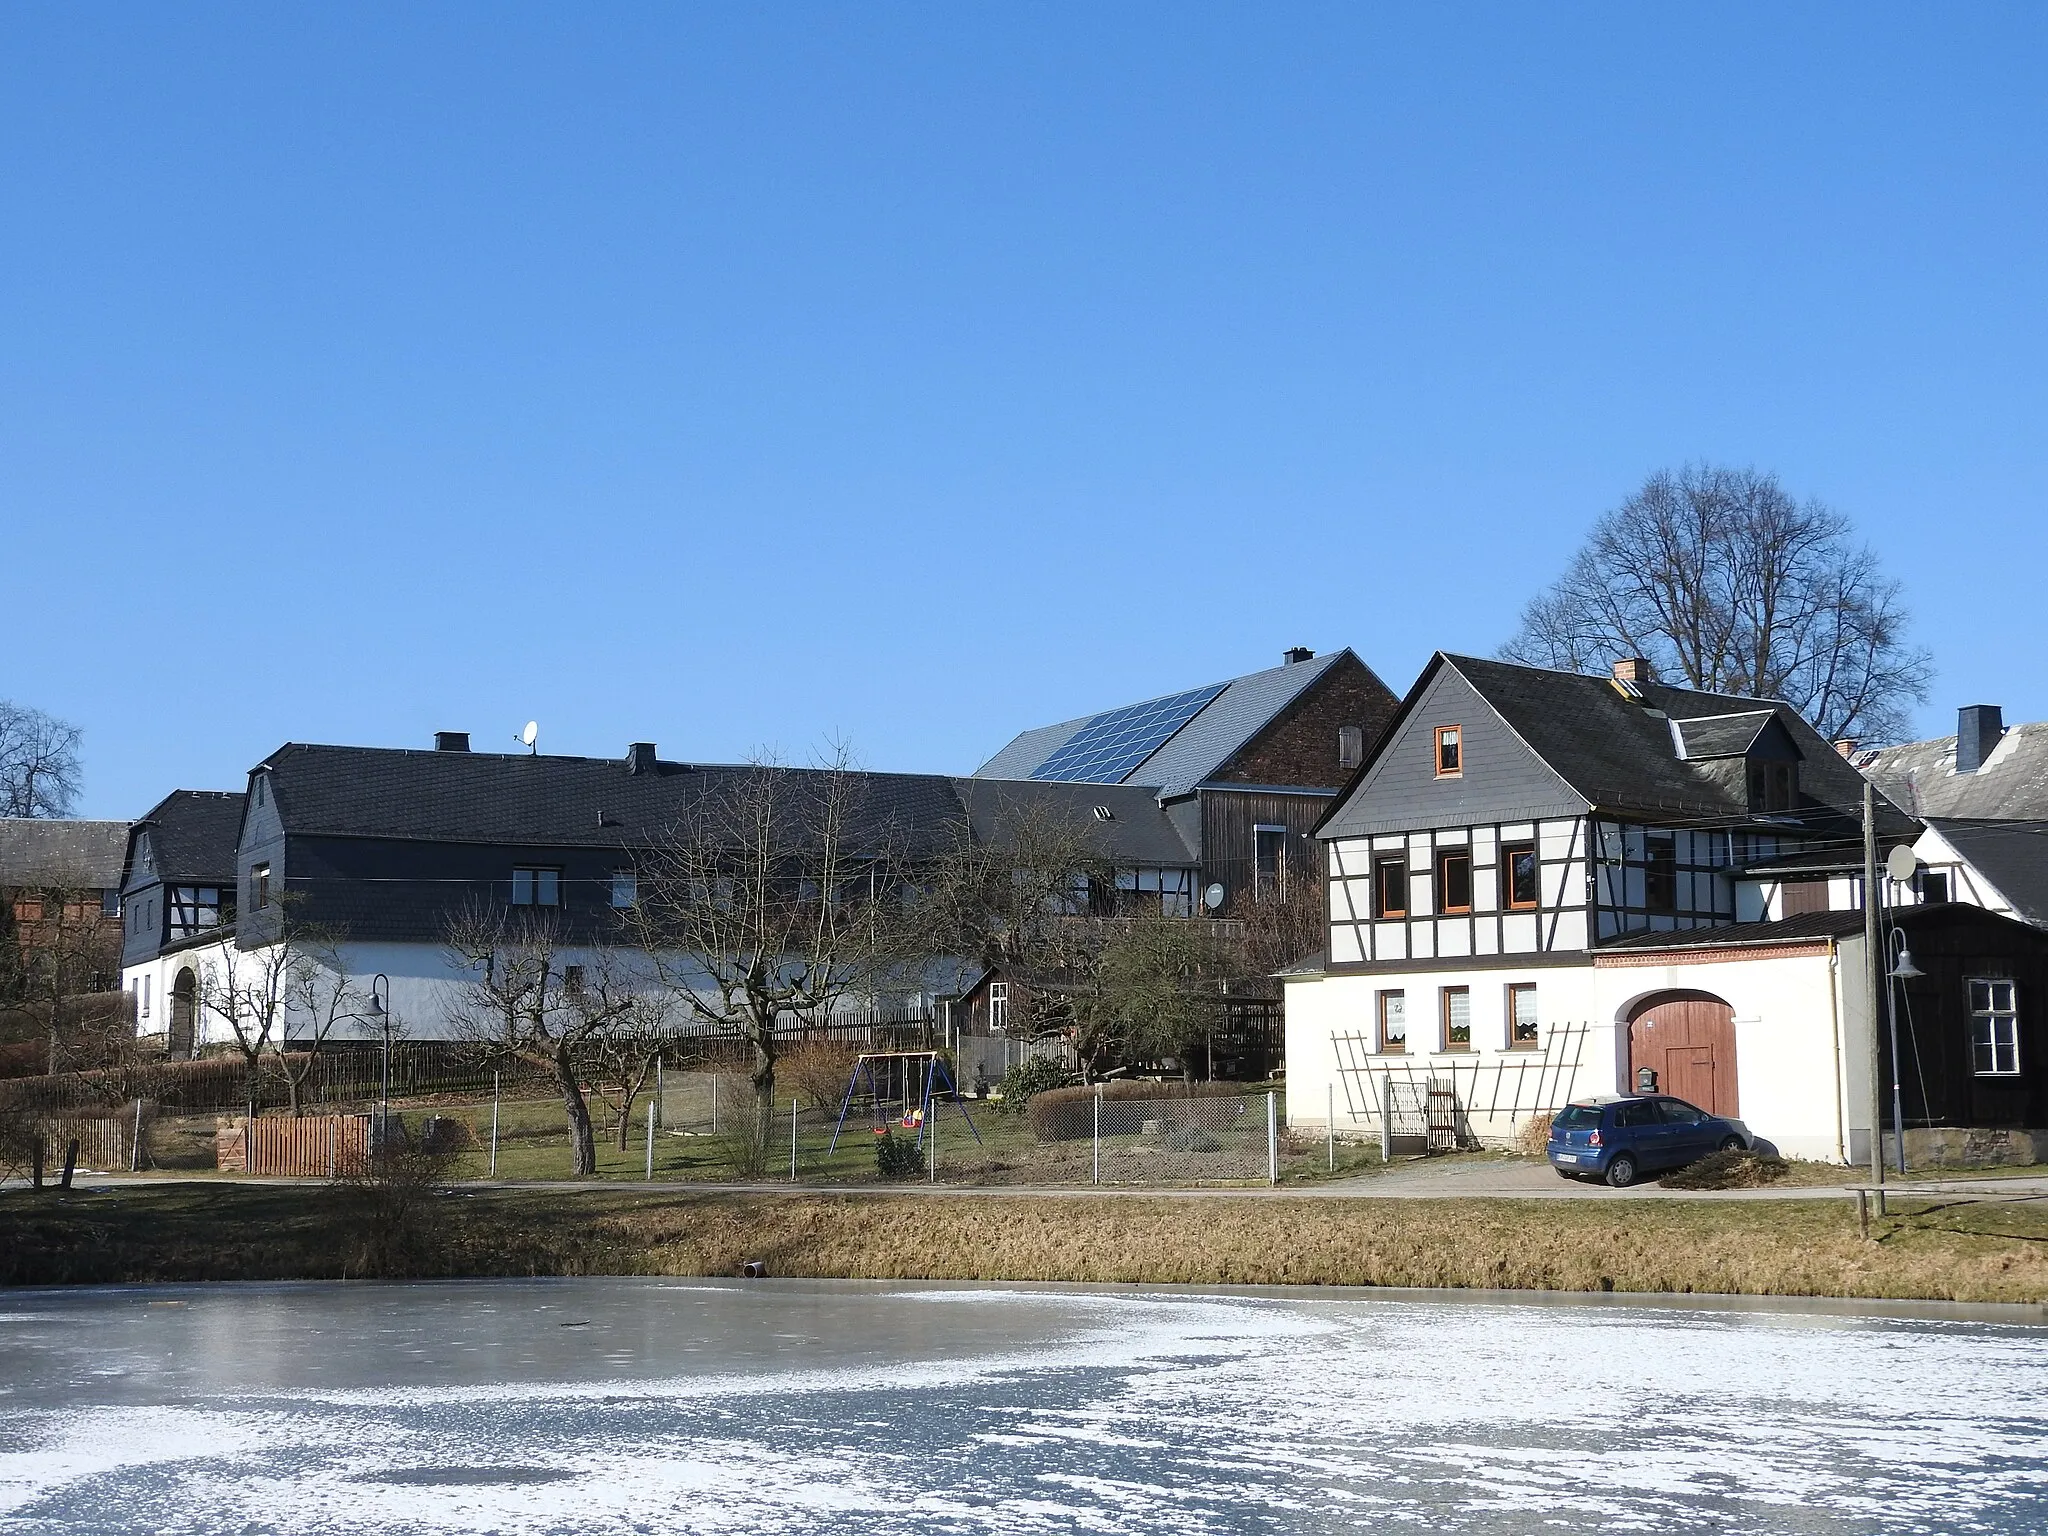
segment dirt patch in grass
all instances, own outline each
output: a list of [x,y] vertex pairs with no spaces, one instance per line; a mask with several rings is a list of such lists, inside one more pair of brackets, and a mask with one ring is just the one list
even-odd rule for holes
[[[1575,1291],[1690,1292],[2027,1302],[2048,1300],[2048,1213],[2033,1205],[1944,1205],[1876,1221],[1863,1239],[1848,1201],[1675,1202],[1309,1199],[1278,1197],[793,1195],[785,1196],[457,1189],[436,1196],[427,1239],[410,1261],[412,1275],[732,1274],[754,1259],[776,1277],[1523,1288]],[[15,1284],[347,1277],[363,1213],[360,1193],[342,1189],[211,1184],[127,1188],[65,1197],[0,1194],[0,1281]]]

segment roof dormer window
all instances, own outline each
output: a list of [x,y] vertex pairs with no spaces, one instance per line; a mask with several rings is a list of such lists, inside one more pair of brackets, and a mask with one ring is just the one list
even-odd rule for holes
[[1770,760],[1751,760],[1747,766],[1748,798],[1750,810],[1754,812],[1782,812],[1792,810],[1797,803],[1797,762]]

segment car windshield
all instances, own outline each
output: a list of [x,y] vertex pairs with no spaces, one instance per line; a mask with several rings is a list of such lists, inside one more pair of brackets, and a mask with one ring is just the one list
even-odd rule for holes
[[1558,1112],[1553,1121],[1553,1128],[1560,1130],[1579,1129],[1597,1127],[1601,1121],[1601,1111],[1597,1106],[1571,1105]]

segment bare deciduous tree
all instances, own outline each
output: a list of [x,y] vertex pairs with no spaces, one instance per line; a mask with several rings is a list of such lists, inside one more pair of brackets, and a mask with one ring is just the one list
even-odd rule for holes
[[1785,700],[1825,735],[1895,740],[1907,728],[1907,704],[1925,699],[1933,668],[1927,651],[1908,646],[1901,588],[1867,547],[1855,543],[1848,519],[1817,501],[1796,502],[1769,473],[1690,464],[1676,473],[1660,471],[1617,508],[1600,518],[1561,579],[1527,606],[1518,632],[1501,650],[1504,659],[1583,672],[1602,672],[1621,657],[1645,656],[1665,679],[1707,691]]
[[291,948],[286,969],[283,1024],[269,1042],[274,1061],[287,1086],[290,1112],[295,1118],[304,1112],[304,1088],[316,1068],[319,1055],[342,1029],[360,1024],[371,999],[367,988],[358,985],[345,968],[340,930],[286,921],[280,944]]
[[[0,924],[0,1010],[11,1010],[42,1034],[49,1073],[110,1065],[110,1046],[122,1027],[107,1008],[84,1007],[87,996],[114,988],[119,972],[119,940],[104,916],[100,892],[87,871],[58,864],[21,872],[5,893],[7,909]],[[127,1042],[132,1045],[132,1026],[126,1025]]]
[[451,958],[470,978],[451,1013],[462,1036],[487,1050],[523,1060],[550,1072],[562,1099],[578,1177],[596,1173],[594,1137],[588,1104],[578,1075],[579,1057],[609,1032],[647,1035],[663,1004],[654,985],[654,976],[633,953],[604,942],[567,943],[559,920],[550,909],[506,910],[479,904],[460,912],[449,926],[446,945]]
[[765,1143],[774,1128],[776,1067],[784,1039],[807,1025],[825,1022],[844,998],[874,995],[928,955],[915,886],[909,881],[900,832],[871,804],[867,779],[852,769],[843,751],[818,768],[790,769],[766,762],[712,777],[648,857],[628,924],[675,1005],[675,1013],[741,1036],[751,1052],[757,1135]]
[[0,699],[0,816],[20,818],[61,818],[71,814],[80,789],[79,728],[37,709]]
[[1185,1080],[1192,1081],[1194,1056],[1223,1018],[1223,983],[1237,973],[1238,958],[1205,921],[1152,914],[1129,920],[1106,946],[1099,971],[1099,984],[1085,1007],[1100,1014],[1109,1045],[1132,1062],[1175,1058]]

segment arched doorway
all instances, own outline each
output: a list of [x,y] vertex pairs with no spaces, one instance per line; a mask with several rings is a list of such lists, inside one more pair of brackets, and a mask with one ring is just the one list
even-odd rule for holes
[[1640,1068],[1649,1067],[1657,1073],[1657,1090],[1682,1098],[1714,1114],[1732,1117],[1739,1114],[1733,1007],[1715,995],[1694,991],[1670,991],[1649,996],[1636,1005],[1629,1017],[1630,1089],[1634,1088]]
[[189,1059],[194,1053],[196,1028],[196,975],[191,969],[180,970],[174,981],[171,997],[167,1044],[168,1053],[174,1059]]

